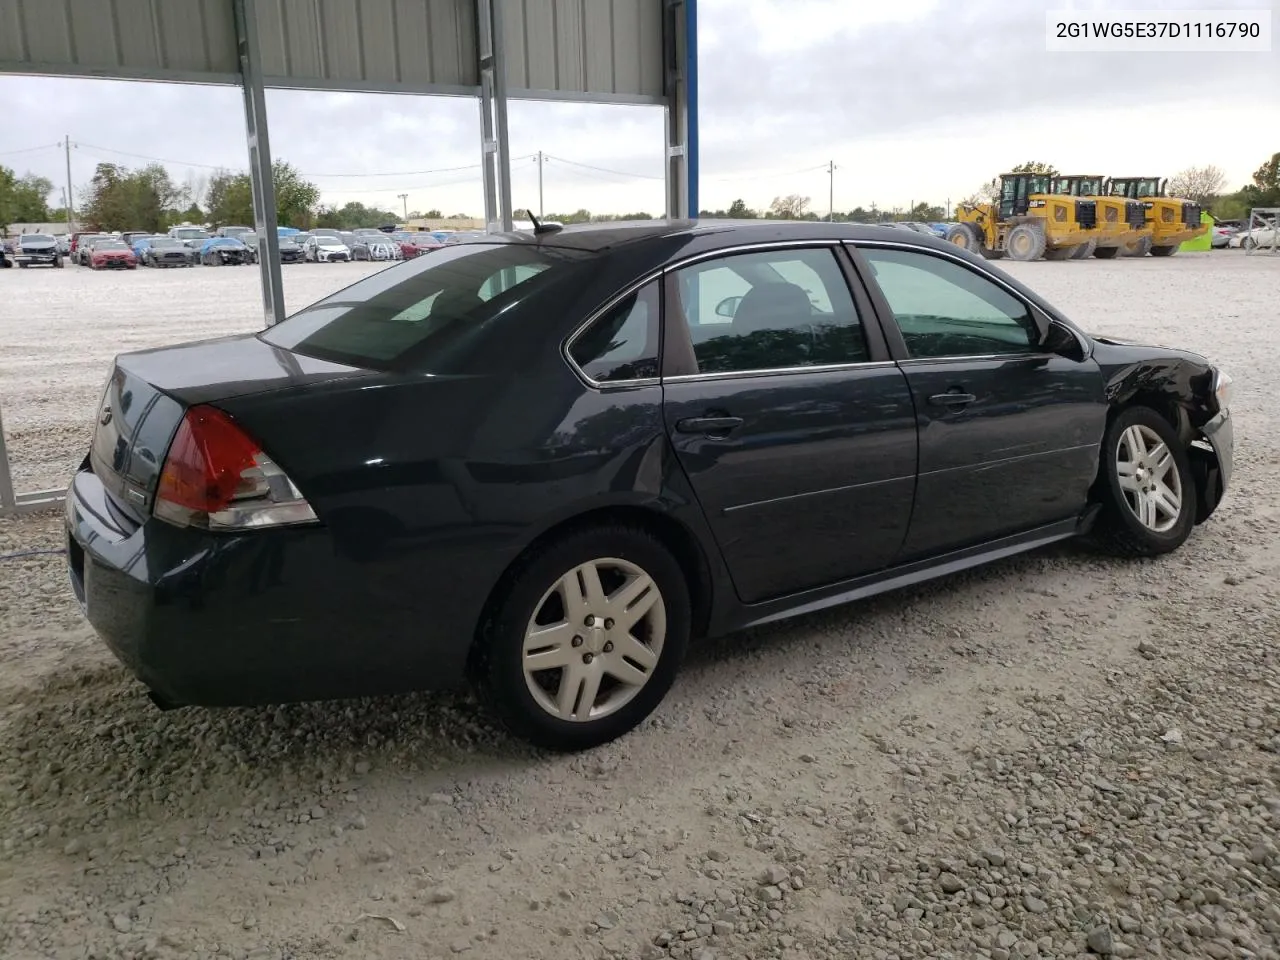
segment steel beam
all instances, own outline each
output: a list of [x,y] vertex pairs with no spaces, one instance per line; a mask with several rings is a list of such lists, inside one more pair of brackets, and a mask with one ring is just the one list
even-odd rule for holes
[[501,4],[506,0],[477,0],[477,28],[479,67],[483,182],[486,228],[488,232],[513,230],[510,158],[508,131],[506,73],[503,57]]
[[278,323],[285,315],[278,236],[277,207],[274,186],[255,4],[257,0],[233,0],[233,6],[249,154],[255,228],[258,238],[258,258],[261,277],[265,319],[268,326]]
[[666,216],[670,218],[696,218],[698,214],[697,175],[697,123],[696,102],[697,80],[697,13],[696,0],[664,0],[663,35],[664,87],[666,97]]
[[2,416],[0,416],[0,517],[13,511],[16,503],[4,430]]

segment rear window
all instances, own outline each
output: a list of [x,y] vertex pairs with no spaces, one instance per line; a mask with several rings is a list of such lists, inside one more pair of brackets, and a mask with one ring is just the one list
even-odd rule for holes
[[475,338],[484,334],[491,322],[552,282],[568,265],[590,256],[581,250],[518,243],[457,245],[372,275],[300,311],[260,335],[263,341],[309,356],[371,369],[434,372],[447,371],[450,357],[467,353]]

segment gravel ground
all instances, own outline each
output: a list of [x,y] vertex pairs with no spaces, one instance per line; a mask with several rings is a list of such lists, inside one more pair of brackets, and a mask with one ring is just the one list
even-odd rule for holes
[[[249,710],[157,712],[79,620],[56,555],[4,561],[0,587],[0,957],[434,958],[869,958],[1078,958],[1093,957],[1280,958],[1280,675],[1274,641],[1280,634],[1280,398],[1269,388],[1277,352],[1272,333],[1280,260],[1228,252],[1159,259],[1010,265],[1093,330],[1199,349],[1236,376],[1237,471],[1230,501],[1178,554],[1153,562],[1119,562],[1064,546],[847,608],[699,645],[666,704],[636,733],[586,756],[549,758],[509,740],[465,697],[423,696]],[[163,342],[173,331],[127,320],[122,309],[153,314],[180,302],[192,336],[249,328],[257,317],[257,290],[248,271],[195,271],[103,277],[77,270],[3,275],[1,378],[23,479],[62,479],[81,455],[85,419],[118,345]],[[58,545],[59,517],[46,514],[0,524],[0,552]],[[71,361],[52,357],[61,324],[92,316],[95,333]],[[288,271],[292,304],[325,292],[340,269]]]

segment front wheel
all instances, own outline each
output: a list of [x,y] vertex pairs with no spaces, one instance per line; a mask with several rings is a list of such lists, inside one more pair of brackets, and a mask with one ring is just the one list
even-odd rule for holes
[[1150,254],[1155,257],[1167,257],[1175,255],[1179,249],[1179,245],[1174,245],[1152,246],[1150,250]]
[[1172,425],[1152,408],[1137,406],[1122,411],[1112,422],[1105,435],[1100,461],[1102,474],[1099,485],[1103,508],[1093,531],[1095,539],[1110,552],[1130,556],[1155,556],[1173,551],[1187,539],[1194,525],[1195,485],[1188,454]]
[[500,600],[478,635],[476,673],[482,692],[511,732],[539,746],[560,751],[583,750],[611,741],[636,727],[656,708],[673,683],[688,642],[691,620],[689,592],[682,568],[661,542],[645,531],[627,526],[609,526],[578,531],[548,545],[523,562],[499,588]]

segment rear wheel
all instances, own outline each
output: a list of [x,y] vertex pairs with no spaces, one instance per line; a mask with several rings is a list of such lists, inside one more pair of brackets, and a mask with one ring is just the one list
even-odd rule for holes
[[1134,257],[1144,257],[1150,253],[1153,245],[1150,237],[1143,237],[1138,241],[1126,250],[1126,255]]
[[499,588],[500,601],[478,636],[477,678],[482,691],[511,733],[548,749],[566,751],[586,749],[615,739],[645,720],[663,698],[674,681],[688,641],[691,614],[688,588],[680,564],[656,538],[639,528],[610,526],[579,531],[552,543],[525,560]]
[[1175,244],[1176,245],[1152,246],[1150,250],[1151,255],[1157,257],[1167,257],[1172,256],[1178,252],[1179,246]]
[[1121,249],[1119,246],[1113,246],[1111,247],[1097,247],[1094,251],[1094,257],[1100,259],[1112,259],[1117,257]]
[[1006,251],[1009,258],[1018,261],[1028,261],[1037,260],[1045,255],[1046,241],[1043,231],[1029,224],[1024,223],[1016,225],[1009,233],[1006,242]]
[[1155,556],[1175,550],[1187,539],[1194,524],[1195,486],[1188,455],[1171,423],[1151,408],[1136,405],[1120,412],[1106,431],[1100,463],[1104,474],[1100,479],[1103,510],[1093,531],[1094,539],[1111,552],[1132,556]]
[[1097,242],[1094,238],[1078,246],[1071,256],[1071,259],[1081,260],[1089,258],[1096,252],[1097,246]]

